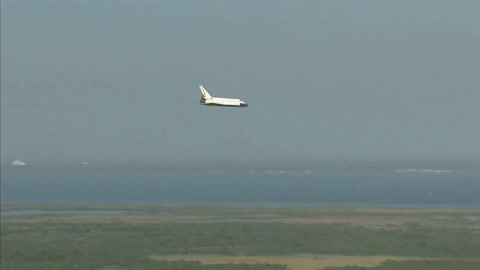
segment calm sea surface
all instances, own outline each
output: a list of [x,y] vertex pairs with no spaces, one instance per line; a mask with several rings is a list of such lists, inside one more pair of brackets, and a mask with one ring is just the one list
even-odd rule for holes
[[470,173],[404,173],[394,172],[360,173],[247,173],[125,173],[59,174],[2,174],[1,183],[1,204],[92,204],[115,205],[215,205],[248,206],[316,206],[335,205],[358,206],[429,207],[467,207],[476,208],[480,207],[480,180],[478,174]]

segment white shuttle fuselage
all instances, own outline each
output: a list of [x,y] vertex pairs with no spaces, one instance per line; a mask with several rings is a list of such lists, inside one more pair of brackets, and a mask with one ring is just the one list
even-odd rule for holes
[[208,91],[201,85],[199,85],[200,90],[202,94],[202,98],[201,98],[200,102],[202,105],[217,106],[224,106],[243,107],[247,107],[248,105],[247,103],[239,99],[228,98],[212,97]]

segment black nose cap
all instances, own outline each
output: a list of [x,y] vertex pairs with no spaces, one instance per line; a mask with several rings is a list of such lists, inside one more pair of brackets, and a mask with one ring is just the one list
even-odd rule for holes
[[241,103],[240,106],[243,107],[248,107],[248,104],[246,103]]

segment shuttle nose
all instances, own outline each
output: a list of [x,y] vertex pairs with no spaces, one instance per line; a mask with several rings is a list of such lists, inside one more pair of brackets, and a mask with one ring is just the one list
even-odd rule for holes
[[241,104],[240,102],[241,107],[248,107],[248,104],[247,103],[242,101]]

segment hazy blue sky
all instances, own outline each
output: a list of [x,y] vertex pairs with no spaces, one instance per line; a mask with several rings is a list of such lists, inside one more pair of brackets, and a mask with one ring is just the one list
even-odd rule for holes
[[[480,1],[399,0],[303,1],[256,0],[220,1],[129,1],[1,0],[1,161],[20,159],[27,162],[85,160],[93,161],[238,160],[374,159],[393,158],[416,159],[480,159]],[[204,84],[213,95],[240,98],[249,103],[249,108],[225,108],[201,106],[198,84]]]

